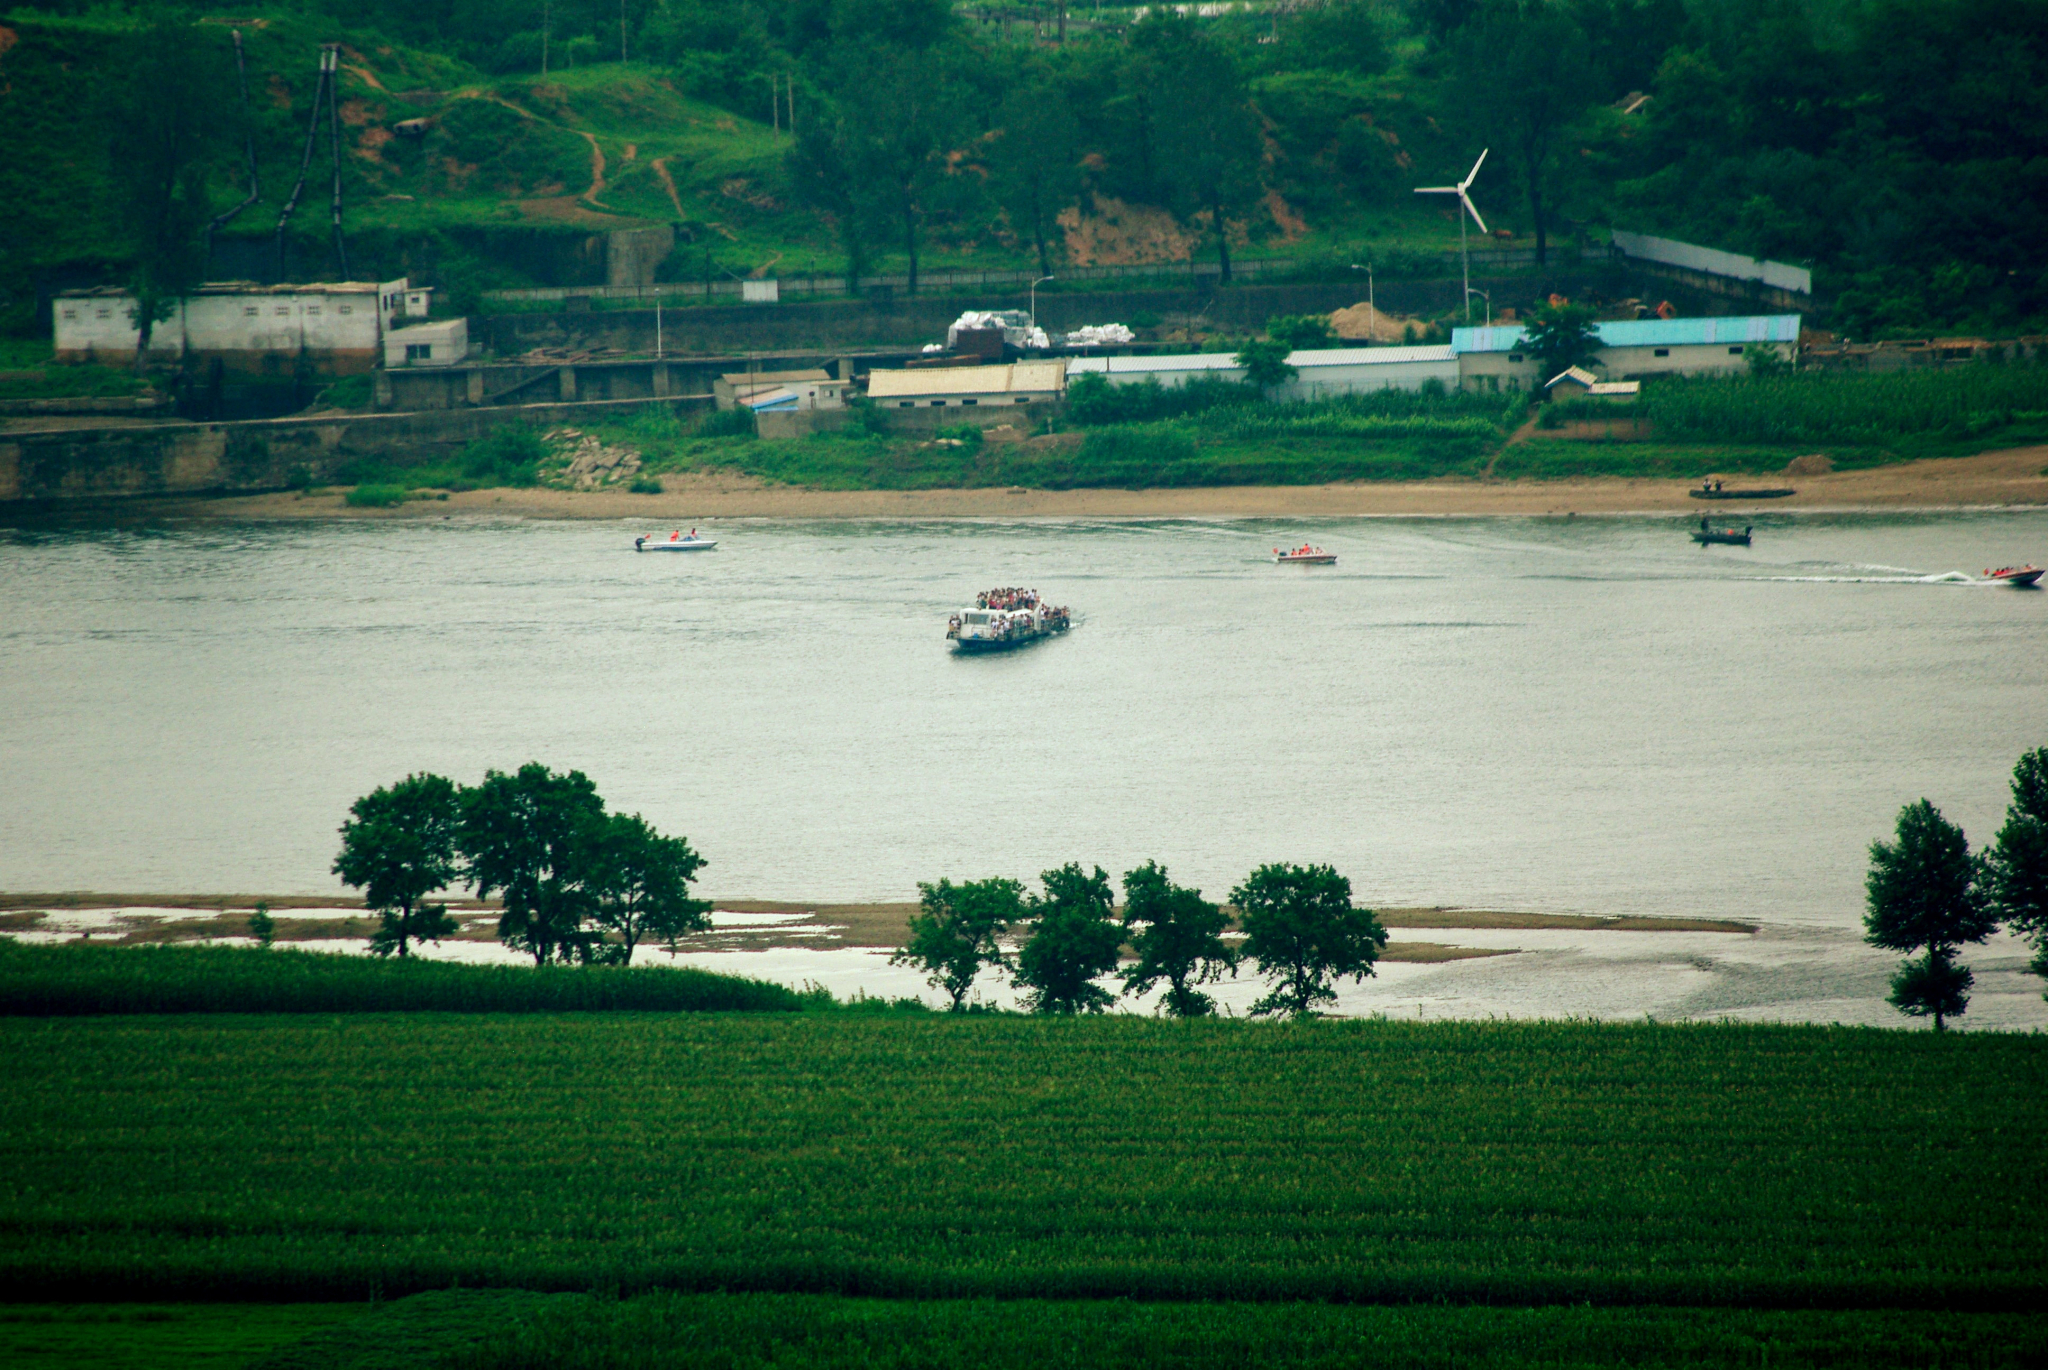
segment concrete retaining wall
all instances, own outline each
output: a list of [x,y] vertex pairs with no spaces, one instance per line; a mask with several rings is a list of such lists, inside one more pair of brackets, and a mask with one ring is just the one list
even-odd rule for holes
[[54,503],[125,498],[247,493],[287,488],[295,478],[323,481],[349,462],[366,456],[425,465],[511,421],[547,426],[625,416],[658,405],[682,412],[709,407],[704,399],[636,400],[449,410],[426,413],[344,414],[216,424],[175,423],[0,432],[0,504]]

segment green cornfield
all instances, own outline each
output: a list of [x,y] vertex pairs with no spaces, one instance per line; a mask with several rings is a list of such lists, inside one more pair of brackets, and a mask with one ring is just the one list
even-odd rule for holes
[[993,1301],[920,1302],[802,1295],[656,1294],[636,1298],[466,1290],[421,1294],[310,1333],[251,1365],[248,1370],[418,1370],[680,1370],[707,1367],[859,1367],[863,1370],[921,1370],[967,1364],[994,1370],[1049,1370],[1053,1367],[1155,1367],[1174,1370],[1351,1370],[1355,1367],[1397,1367],[1401,1370],[1555,1370],[1559,1367],[1691,1368],[1833,1366],[1939,1367],[2036,1365],[2048,1351],[2048,1322],[2019,1313],[1932,1313],[1922,1310],[1749,1310],[1593,1307],[1495,1308],[1479,1306]]
[[1644,385],[1639,402],[1629,410],[1602,411],[1601,417],[1637,414],[1652,421],[1659,439],[1705,442],[1896,447],[1902,439],[1969,440],[2016,427],[2030,428],[2048,423],[2048,366],[2017,363],[1865,374],[1812,371],[1779,376],[1724,379],[1659,380]]
[[877,1296],[1926,1309],[2016,1313],[2048,1300],[2048,1037],[1743,1025],[1313,1022],[584,1013],[11,1018],[0,1021],[9,1074],[0,1132],[0,1271],[13,1298],[343,1299],[460,1287],[841,1293]]
[[408,958],[387,960],[299,950],[185,946],[118,947],[71,943],[27,947],[0,937],[0,1016],[192,1013],[335,1013],[417,1011],[512,1013],[583,1011],[796,1011],[806,1001],[782,985],[689,969],[644,967],[485,966]]

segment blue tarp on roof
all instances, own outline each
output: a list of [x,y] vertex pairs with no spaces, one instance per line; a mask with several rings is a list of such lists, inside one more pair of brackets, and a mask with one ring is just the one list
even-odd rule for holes
[[[1796,343],[1799,337],[1800,315],[1788,315],[1658,319],[1601,322],[1595,325],[1603,347],[1657,347],[1765,342]],[[1511,352],[1522,345],[1526,332],[1522,325],[1454,329],[1451,346],[1455,353]]]

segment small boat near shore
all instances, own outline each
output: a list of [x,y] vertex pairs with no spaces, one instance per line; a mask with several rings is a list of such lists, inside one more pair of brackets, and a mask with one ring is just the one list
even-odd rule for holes
[[1072,627],[1071,613],[1066,607],[1046,605],[1035,590],[998,589],[978,594],[976,607],[959,610],[949,617],[946,636],[958,653],[977,653],[1010,650],[1068,631]]
[[1752,526],[1746,526],[1739,531],[1733,528],[1713,528],[1706,517],[1702,515],[1699,528],[1691,533],[1692,540],[1701,545],[1734,545],[1746,547],[1752,545]]
[[2005,567],[1994,570],[1987,568],[1984,573],[1985,579],[2021,588],[2034,587],[2043,576],[2044,570],[2029,564],[2022,567]]
[[1305,544],[1290,551],[1284,551],[1278,548],[1273,549],[1273,561],[1277,564],[1294,564],[1325,565],[1334,564],[1338,558],[1335,554],[1313,545]]
[[655,551],[690,552],[716,549],[718,540],[701,538],[693,528],[687,535],[677,530],[666,538],[644,534],[635,537],[634,544],[636,552]]

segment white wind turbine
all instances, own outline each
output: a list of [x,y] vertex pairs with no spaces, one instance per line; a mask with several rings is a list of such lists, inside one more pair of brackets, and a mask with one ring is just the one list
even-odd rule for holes
[[1466,322],[1470,322],[1469,248],[1467,240],[1465,214],[1469,214],[1471,219],[1483,233],[1489,232],[1467,193],[1469,188],[1477,176],[1489,149],[1484,149],[1468,174],[1462,181],[1452,186],[1417,188],[1415,194],[1455,194],[1464,212],[1459,215],[1464,292],[1464,310]]

